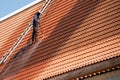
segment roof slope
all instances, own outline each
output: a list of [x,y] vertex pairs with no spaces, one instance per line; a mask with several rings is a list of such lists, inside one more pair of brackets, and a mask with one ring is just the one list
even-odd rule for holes
[[[2,57],[4,53],[5,53],[10,49],[21,34],[28,25],[32,18],[35,12],[36,13],[38,11],[43,4],[43,2],[38,2],[40,3],[37,3],[34,5],[26,9],[25,9],[22,11],[16,14],[15,15],[8,18],[0,22],[0,58]],[[30,37],[31,36],[31,32],[30,30],[28,35],[27,33],[25,40],[24,38],[22,42],[13,53],[15,54],[17,52],[21,49]]]
[[36,6],[32,6],[32,8],[25,9],[25,10],[15,15],[10,17],[7,19],[0,22],[0,58],[3,54],[4,53],[8,50],[10,49],[10,48],[17,39],[28,25],[32,18],[34,13],[40,9],[40,6],[43,4],[36,4]]
[[[40,80],[70,71],[86,66],[93,64],[115,57],[120,56],[120,46],[119,48],[120,42],[120,13],[119,15],[120,8],[120,4],[119,0],[111,0],[113,1],[105,0],[74,0],[54,0],[52,4],[50,5],[48,10],[46,12],[42,17],[40,21],[41,24],[40,24],[43,31],[45,35],[45,37],[41,42],[41,30],[39,27],[38,41],[39,42],[34,45],[30,46],[27,46],[26,50],[23,51],[11,60],[6,66],[1,74],[0,78],[5,79],[15,79],[19,80],[24,79],[29,80],[29,79],[33,80],[37,80],[40,79]],[[20,44],[20,48],[25,46],[25,42],[29,39],[27,38],[31,36],[29,32],[28,35],[23,41],[24,43]],[[23,20],[21,25],[26,24]],[[13,44],[8,41],[9,44]],[[33,6],[31,9],[34,10]],[[4,52],[6,49],[3,48]]]

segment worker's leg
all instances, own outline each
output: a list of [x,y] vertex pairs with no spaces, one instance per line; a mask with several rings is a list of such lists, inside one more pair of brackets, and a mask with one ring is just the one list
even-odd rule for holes
[[35,40],[35,28],[33,26],[32,38],[32,44]]
[[38,32],[37,31],[37,27],[35,27],[35,43],[37,40],[37,36]]
[[38,26],[37,22],[34,22],[33,24],[33,28],[32,39],[32,43],[35,42],[36,42],[37,38],[37,26]]

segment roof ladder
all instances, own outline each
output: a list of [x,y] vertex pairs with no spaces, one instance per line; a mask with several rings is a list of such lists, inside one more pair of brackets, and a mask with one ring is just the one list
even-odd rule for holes
[[[19,36],[17,40],[9,50],[10,51],[8,51],[4,54],[0,60],[0,64],[1,64],[5,63],[8,58],[17,47],[25,36],[31,28],[32,26],[32,20],[27,27],[20,36],[20,38]],[[51,1],[52,0],[46,0],[45,3],[39,11],[40,13],[41,11],[41,15],[42,14],[48,5]]]

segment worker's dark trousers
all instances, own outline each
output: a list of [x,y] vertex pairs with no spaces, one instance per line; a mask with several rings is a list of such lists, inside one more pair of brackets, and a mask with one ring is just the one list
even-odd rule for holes
[[32,42],[36,41],[37,35],[37,27],[33,27],[32,39]]

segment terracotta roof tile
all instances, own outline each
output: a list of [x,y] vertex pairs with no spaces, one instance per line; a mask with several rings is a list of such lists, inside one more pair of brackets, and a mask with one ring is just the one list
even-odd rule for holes
[[[41,41],[43,42],[39,42],[34,45],[26,47],[28,48],[20,54],[20,52],[16,58],[13,57],[3,70],[0,77],[2,79],[27,79],[36,80],[40,79],[41,80],[71,71],[76,69],[79,68],[100,62],[114,57],[120,56],[120,46],[119,48],[120,42],[120,17],[119,10],[120,4],[119,0],[110,1],[108,0],[84,0],[86,1],[80,0],[54,0],[47,10],[43,15],[40,21],[41,24],[40,24],[43,31],[45,35],[45,38]],[[12,27],[10,28],[15,30],[11,30],[7,33],[5,33],[9,35],[4,36],[6,35],[2,33],[1,46],[1,51],[4,52],[11,47],[11,46],[15,40],[25,28],[25,27],[28,23],[32,17],[34,13],[38,10],[41,5],[42,4],[38,4],[24,11],[17,15],[12,17],[11,18],[1,23],[0,24],[1,25],[6,27],[6,25],[12,25],[12,23],[8,21],[14,21],[15,18],[19,18],[18,23],[14,23],[13,25],[17,27]],[[27,41],[31,36],[31,31],[30,31],[18,47],[14,52],[15,55],[22,47],[24,47]],[[31,13],[28,17],[24,18],[21,16],[25,13],[23,12],[27,12]],[[42,38],[41,30],[39,27],[38,41]],[[4,22],[8,22],[8,23],[4,25]],[[1,53],[2,57],[3,53]],[[2,41],[5,40],[6,42]],[[7,38],[5,37],[8,36]]]

